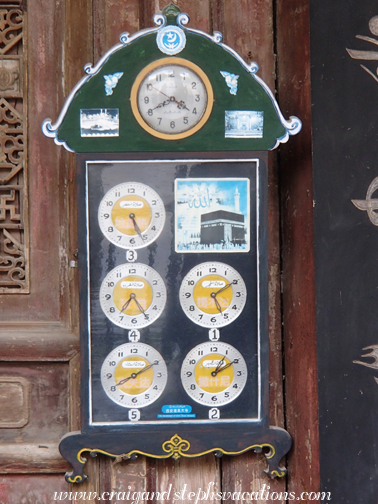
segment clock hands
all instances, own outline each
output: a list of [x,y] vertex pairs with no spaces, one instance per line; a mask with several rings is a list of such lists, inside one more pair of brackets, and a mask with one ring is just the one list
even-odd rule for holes
[[223,366],[224,362],[225,362],[224,360],[226,356],[224,356],[219,362],[214,371],[211,372],[211,375],[215,377],[220,372],[226,369],[231,366],[235,363],[238,363],[238,361],[239,360],[235,359],[231,362],[228,363]]
[[153,89],[154,89],[162,94],[168,98],[168,100],[166,100],[162,103],[160,104],[156,107],[154,108],[159,108],[163,106],[167,105],[172,102],[176,103],[178,108],[181,109],[185,109],[189,111],[189,109],[186,105],[184,101],[182,100],[179,102],[174,96],[170,96],[158,89],[153,86],[152,85]]
[[230,283],[228,283],[216,292],[212,292],[210,295],[213,299],[215,303],[216,307],[221,314],[222,312],[222,308],[216,297],[218,294],[229,288],[232,284]]
[[149,316],[145,311],[141,305],[138,301],[135,293],[131,293],[129,299],[125,302],[120,311],[121,313],[125,310],[127,309],[133,299],[137,305],[137,306],[140,311],[144,316],[147,319],[149,319]]
[[134,379],[139,375],[153,367],[154,365],[158,365],[160,361],[156,360],[155,359],[154,363],[150,364],[139,371],[135,373],[133,373],[128,377],[121,380],[116,384],[116,386],[120,386],[122,385],[131,379]]
[[139,236],[143,239],[142,233],[137,223],[135,218],[135,214],[134,213],[130,213],[129,216],[133,223],[135,231],[137,232]]

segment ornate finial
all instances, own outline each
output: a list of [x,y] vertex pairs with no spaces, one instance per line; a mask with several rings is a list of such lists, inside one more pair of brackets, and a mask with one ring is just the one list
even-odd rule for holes
[[181,11],[178,6],[172,3],[164,7],[162,12],[164,16],[165,16],[168,18],[174,18],[175,19],[181,12]]

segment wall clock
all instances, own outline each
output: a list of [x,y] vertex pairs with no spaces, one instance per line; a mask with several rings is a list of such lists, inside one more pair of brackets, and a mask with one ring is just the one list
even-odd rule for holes
[[213,36],[186,27],[189,16],[168,8],[165,15],[155,16],[156,27],[133,35],[123,34],[119,45],[111,49],[95,67],[86,66],[86,75],[72,91],[56,124],[46,119],[42,130],[57,143],[77,152],[78,221],[79,233],[82,431],[69,433],[61,440],[60,451],[74,469],[65,475],[68,482],[84,482],[85,452],[129,459],[141,455],[157,458],[197,457],[207,453],[237,455],[248,451],[263,452],[268,462],[267,471],[272,478],[287,473],[279,463],[291,447],[291,437],[285,430],[269,425],[267,210],[267,152],[299,131],[302,123],[295,117],[285,120],[272,93],[256,74],[257,64],[247,65],[236,52],[222,43],[219,32]]
[[213,261],[202,263],[194,267],[185,277],[182,282],[180,290],[180,301],[182,308],[187,316],[194,322],[199,325],[205,327],[221,327],[232,323],[241,312],[246,302],[247,296],[246,286],[240,274],[233,268],[227,264]]
[[168,140],[175,140],[187,137],[195,133],[205,124],[209,117],[213,106],[213,92],[211,84],[205,72],[199,67],[190,61],[181,58],[171,57],[155,61],[145,67],[136,78],[131,90],[131,106],[135,117],[140,125],[149,133],[160,138]]

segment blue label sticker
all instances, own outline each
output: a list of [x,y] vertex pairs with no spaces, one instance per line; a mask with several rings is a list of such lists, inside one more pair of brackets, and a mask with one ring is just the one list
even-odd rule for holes
[[188,405],[165,405],[163,406],[162,407],[162,413],[169,414],[186,414],[191,413],[192,409],[192,407]]

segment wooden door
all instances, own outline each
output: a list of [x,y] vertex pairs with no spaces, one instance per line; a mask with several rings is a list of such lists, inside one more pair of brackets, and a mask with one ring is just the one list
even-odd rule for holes
[[[172,502],[174,491],[207,489],[211,482],[213,491],[259,492],[268,484],[271,492],[318,490],[317,419],[312,249],[311,160],[307,0],[200,0],[175,1],[182,11],[190,14],[191,26],[207,32],[221,31],[225,43],[237,51],[247,62],[256,61],[260,66],[259,74],[273,90],[277,87],[284,116],[298,115],[304,123],[303,133],[277,156],[274,152],[270,159],[269,190],[269,220],[271,424],[288,428],[294,439],[294,447],[286,463],[290,472],[289,479],[272,481],[264,474],[265,458],[252,453],[219,459],[209,455],[196,460],[158,461],[141,457],[134,461],[112,460],[99,456],[87,463],[88,481],[72,488],[64,481],[64,472],[69,469],[58,451],[59,440],[67,431],[80,429],[79,384],[77,254],[75,183],[75,156],[42,135],[41,124],[48,117],[56,120],[68,94],[82,76],[84,63],[95,62],[112,46],[118,43],[120,34],[152,26],[152,17],[167,4],[161,0],[0,0],[0,307],[1,315],[0,338],[0,503],[51,503],[60,492],[165,492],[172,484],[172,499],[145,497],[144,502]],[[83,496],[62,494],[66,502],[85,502]],[[108,495],[95,501],[119,503],[123,501]],[[306,308],[297,318],[294,306],[306,302]],[[301,239],[304,228],[308,230],[305,241]],[[235,494],[233,501],[242,502],[242,497]],[[283,495],[273,502],[286,502]],[[258,502],[271,502],[263,496]],[[281,350],[285,344],[285,362]],[[281,273],[284,282],[281,296]],[[298,252],[304,260],[297,262]],[[206,502],[216,502],[215,496]]]

